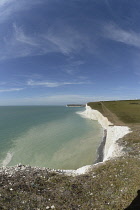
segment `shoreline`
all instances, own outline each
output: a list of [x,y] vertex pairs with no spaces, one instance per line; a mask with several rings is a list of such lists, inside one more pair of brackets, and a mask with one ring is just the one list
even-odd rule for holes
[[83,112],[79,113],[82,117],[87,118],[93,120],[97,120],[102,127],[104,131],[103,130],[104,134],[102,140],[97,150],[97,159],[95,163],[91,165],[87,165],[80,168],[76,170],[62,170],[61,172],[67,174],[65,175],[70,175],[75,176],[87,173],[95,167],[102,164],[107,160],[108,160],[119,157],[124,155],[125,153],[122,146],[118,145],[117,140],[118,140],[123,137],[127,134],[131,132],[130,128],[127,126],[116,126],[114,125],[105,117],[98,111],[93,109],[86,104],[86,110]]
[[[84,117],[88,118],[92,120],[97,120],[104,130],[106,130],[106,134],[105,137],[103,135],[103,139],[106,137],[106,141],[104,147],[104,157],[102,162],[104,162],[106,160],[116,157],[122,156],[125,153],[121,150],[123,150],[123,148],[117,144],[117,140],[123,137],[127,134],[131,132],[129,127],[127,126],[116,126],[114,125],[105,117],[98,111],[93,109],[87,105],[86,106],[86,110],[82,113],[80,114]],[[105,141],[104,139],[103,141]],[[100,148],[99,150],[101,150]],[[102,142],[101,143],[102,145]]]
[[[107,118],[102,115],[99,111],[95,110],[90,107],[86,105],[86,110],[83,112],[79,113],[82,117],[87,118],[93,120],[97,120],[102,127],[104,132],[102,140],[97,150],[97,159],[95,163],[91,165],[87,165],[79,168],[76,170],[74,170],[52,169],[43,167],[44,168],[36,167],[31,167],[30,165],[30,168],[34,168],[38,170],[47,170],[51,172],[54,172],[64,174],[70,176],[76,176],[87,173],[93,169],[93,168],[97,167],[102,164],[107,160],[117,157],[123,156],[124,154],[123,149],[124,148],[117,144],[117,140],[121,138],[127,134],[131,132],[129,127],[125,126],[115,126],[110,122],[109,122]],[[16,172],[18,168],[18,170],[23,170],[29,167],[29,166],[22,165],[18,164],[17,166],[7,167],[2,167],[0,168],[0,172],[5,171],[9,174]]]
[[106,142],[107,134],[107,129],[104,129],[103,133],[104,131],[104,134],[102,140],[97,150],[97,158],[94,164],[101,162],[103,162],[104,156],[104,150]]

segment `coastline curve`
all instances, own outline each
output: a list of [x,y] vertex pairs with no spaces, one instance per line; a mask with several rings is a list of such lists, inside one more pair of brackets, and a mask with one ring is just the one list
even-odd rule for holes
[[116,157],[118,157],[124,155],[123,148],[122,146],[118,145],[117,140],[123,137],[127,134],[131,132],[129,127],[127,126],[116,126],[111,123],[107,118],[108,117],[104,117],[99,111],[93,109],[89,106],[86,103],[86,110],[82,113],[80,114],[84,117],[88,118],[92,120],[97,120],[104,130],[106,130],[106,141],[104,147],[104,154],[103,161]]
[[[82,116],[82,117],[91,119],[92,120],[97,120],[102,127],[104,131],[104,134],[103,139],[105,139],[105,142],[100,142],[104,144],[101,147],[102,152],[101,159],[100,159],[94,164],[81,167],[76,170],[70,170],[52,169],[46,168],[47,170],[51,172],[55,172],[64,174],[68,176],[76,176],[88,173],[89,172],[94,168],[100,166],[98,165],[104,164],[105,161],[113,158],[122,156],[126,153],[123,151],[123,147],[118,144],[117,141],[119,139],[123,137],[127,134],[131,132],[130,128],[126,126],[116,126],[114,125],[105,117],[98,111],[93,109],[89,106],[86,103],[86,110],[83,112],[78,113]],[[30,166],[23,166],[19,164],[17,166],[11,167],[7,167],[5,166],[0,168],[1,173],[3,171],[7,173],[8,174],[12,174],[18,170],[22,168],[25,169],[29,167]],[[35,168],[37,170],[41,170],[41,168],[39,167],[32,167]]]

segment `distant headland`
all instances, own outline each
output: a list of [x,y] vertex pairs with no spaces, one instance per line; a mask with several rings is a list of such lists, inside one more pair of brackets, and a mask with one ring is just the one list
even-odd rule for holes
[[66,107],[85,107],[87,105],[83,104],[67,104]]

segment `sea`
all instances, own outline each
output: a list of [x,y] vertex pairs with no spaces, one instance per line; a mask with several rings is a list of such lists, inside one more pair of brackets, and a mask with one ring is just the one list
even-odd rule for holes
[[0,109],[0,166],[13,166],[19,164],[42,167],[45,167],[53,169],[76,169],[86,165],[91,165],[96,161],[97,157],[97,150],[102,140],[103,131],[100,125],[95,121],[81,117],[81,113],[86,109],[82,107],[49,106],[1,106]]

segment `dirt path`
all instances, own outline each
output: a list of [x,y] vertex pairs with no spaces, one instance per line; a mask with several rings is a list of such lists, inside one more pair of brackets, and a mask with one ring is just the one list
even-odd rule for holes
[[119,118],[106,107],[103,103],[104,102],[100,102],[102,106],[103,111],[105,115],[109,120],[111,122],[115,125],[121,125],[121,126],[125,125]]

